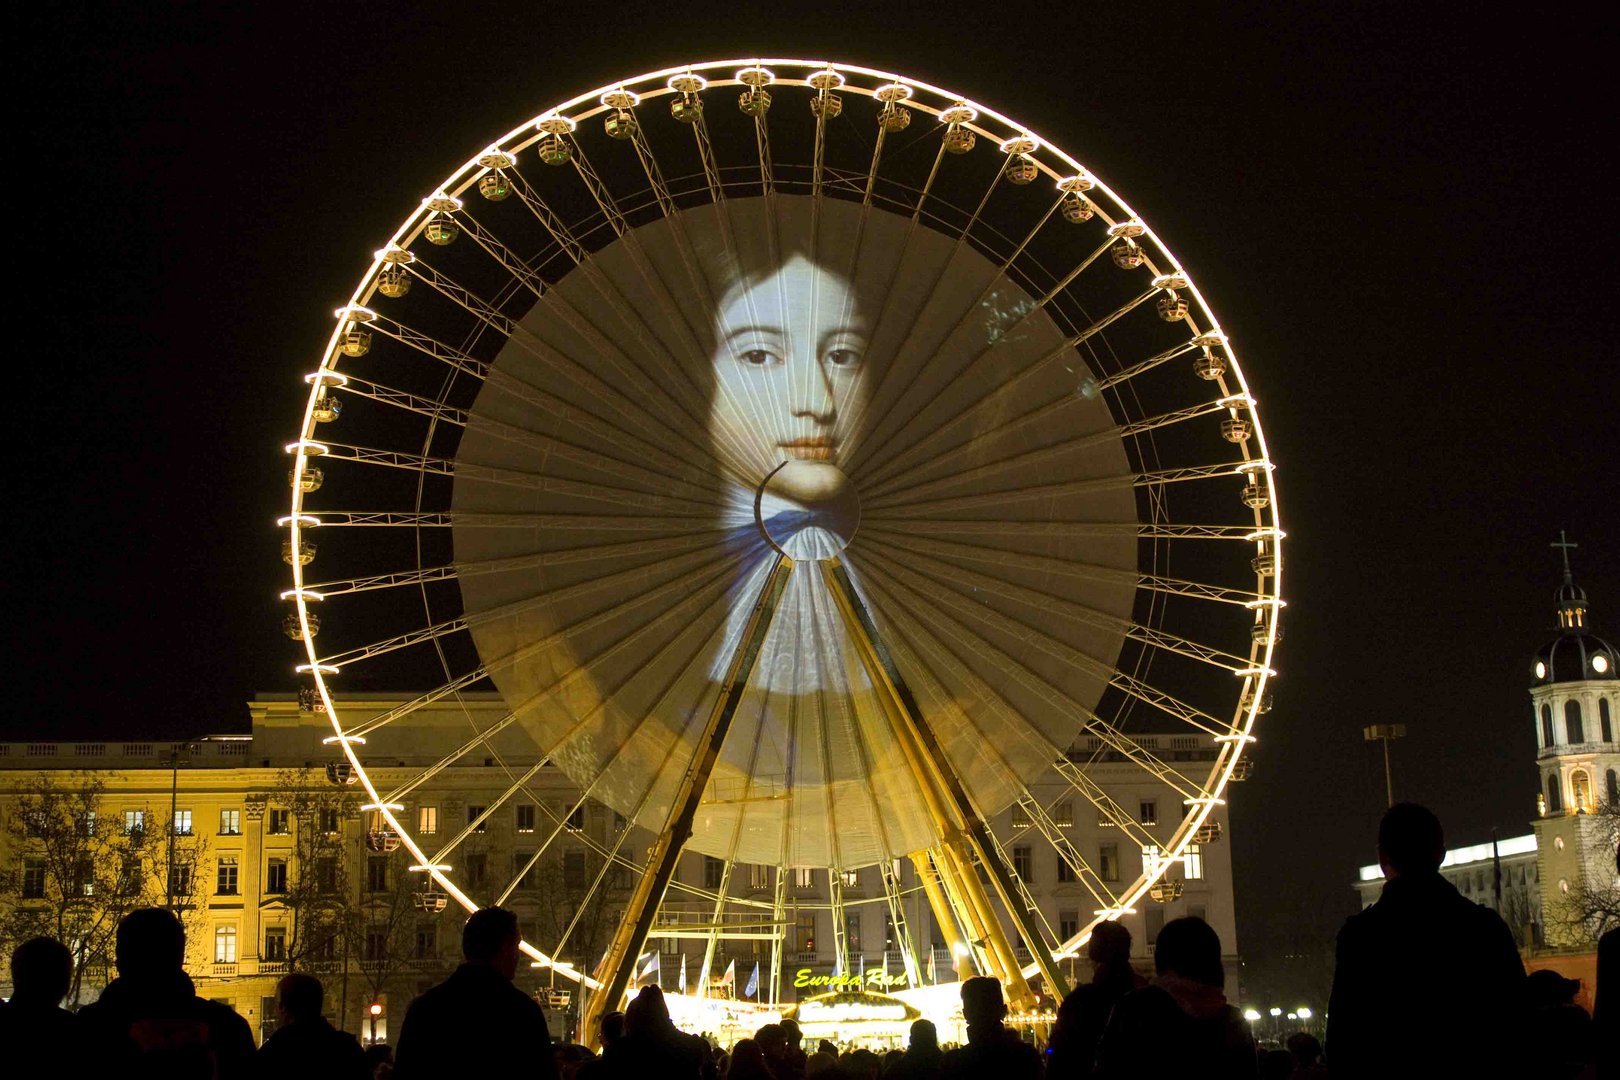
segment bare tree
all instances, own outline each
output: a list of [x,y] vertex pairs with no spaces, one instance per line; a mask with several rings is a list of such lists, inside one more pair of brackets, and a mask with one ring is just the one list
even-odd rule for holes
[[[87,972],[105,972],[112,962],[116,928],[123,916],[136,908],[160,905],[165,897],[163,874],[169,872],[163,844],[150,842],[151,812],[131,809],[115,821],[105,812],[105,784],[91,773],[74,773],[65,777],[45,773],[26,782],[4,827],[14,862],[0,878],[0,939],[7,949],[24,939],[44,934],[67,944],[76,959],[68,1002],[79,1003]],[[182,873],[177,905],[183,913],[195,895],[197,875]],[[200,856],[197,842],[190,838],[177,849],[177,867],[195,866]]]
[[[359,902],[354,937],[360,944],[360,971],[372,1002],[387,996],[409,997],[409,978],[415,976],[424,961],[414,956],[415,936],[420,916],[415,892],[406,879],[405,856],[397,851],[391,852],[372,850],[366,854],[364,888]],[[378,829],[377,836],[381,838],[387,835]]]
[[359,801],[346,786],[330,784],[322,773],[308,768],[279,772],[269,802],[290,812],[293,846],[285,893],[277,897],[289,913],[286,959],[292,971],[345,972],[352,950],[352,936],[359,914],[352,869],[355,845],[344,837],[345,824],[356,814]]

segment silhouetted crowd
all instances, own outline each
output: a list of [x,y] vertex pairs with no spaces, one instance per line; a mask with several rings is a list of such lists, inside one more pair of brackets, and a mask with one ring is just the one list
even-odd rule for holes
[[449,978],[417,997],[405,1013],[396,1046],[365,1046],[323,1017],[324,986],[311,974],[289,974],[277,986],[278,1027],[256,1048],[248,1023],[227,1005],[199,998],[183,967],[186,937],[174,914],[154,907],[130,913],[116,929],[117,978],[76,1014],[60,1008],[72,976],[72,956],[62,943],[40,936],[17,947],[10,962],[15,995],[0,1007],[0,1067],[8,1076],[117,1078],[121,1080],[409,1080],[515,1077],[564,1080],[920,1080],[1193,1077],[1214,1080],[1299,1080],[1361,1078],[1520,1077],[1597,1080],[1618,1076],[1614,930],[1601,940],[1595,1019],[1573,1001],[1579,984],[1546,970],[1527,975],[1507,927],[1496,913],[1466,900],[1438,873],[1445,847],[1440,822],[1416,804],[1398,804],[1381,821],[1377,852],[1388,881],[1378,902],[1347,920],[1339,936],[1325,1047],[1304,1031],[1290,1036],[1283,1047],[1260,1050],[1242,1013],[1226,1000],[1220,939],[1203,920],[1185,917],[1165,924],[1154,943],[1154,978],[1133,971],[1129,930],[1115,922],[1097,926],[1088,947],[1094,975],[1063,1000],[1046,1046],[1040,1048],[1004,1024],[1008,1011],[999,981],[981,976],[960,984],[966,1043],[942,1048],[932,1021],[915,1021],[905,1050],[842,1049],[827,1040],[808,1048],[795,1021],[768,1024],[726,1050],[676,1028],[659,987],[643,986],[624,1010],[602,1017],[598,1052],[580,1044],[552,1042],[541,1005],[513,985],[520,959],[516,916],[498,907],[475,911],[462,929],[463,962]]

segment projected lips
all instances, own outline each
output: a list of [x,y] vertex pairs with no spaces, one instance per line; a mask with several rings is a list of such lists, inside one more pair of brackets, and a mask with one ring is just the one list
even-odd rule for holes
[[[1131,610],[1135,560],[1129,532],[1065,533],[1064,523],[1135,521],[1129,486],[1068,484],[1029,497],[1031,485],[1121,476],[1129,466],[1116,438],[1112,418],[1096,396],[1074,393],[1088,369],[1043,311],[981,254],[910,220],[856,204],[779,195],[687,210],[634,231],[590,257],[540,299],[498,357],[459,446],[455,511],[534,516],[533,529],[456,525],[456,560],[464,564],[527,556],[515,569],[464,576],[463,595],[482,662],[536,744],[590,794],[646,827],[660,829],[768,570],[784,552],[796,562],[700,809],[691,848],[751,863],[854,867],[930,846],[937,832],[817,564],[840,559],[957,771],[984,812],[998,811],[1072,739],[1078,712],[1096,704],[1123,640],[1109,621],[1030,611],[1034,592],[1122,621]],[[1016,627],[1033,618],[1084,664],[1032,657]],[[541,484],[505,484],[479,465],[543,476]],[[1041,473],[1030,476],[1015,459],[1040,449]],[[996,619],[964,620],[963,605],[980,605]]]

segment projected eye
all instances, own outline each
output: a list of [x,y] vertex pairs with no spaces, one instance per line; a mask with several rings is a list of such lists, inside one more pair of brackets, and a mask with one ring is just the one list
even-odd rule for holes
[[745,364],[751,366],[768,366],[777,362],[779,358],[767,350],[761,349],[750,349],[738,353],[738,359]]
[[830,351],[827,355],[828,362],[838,367],[847,367],[856,365],[861,359],[860,352],[852,348],[838,348]]

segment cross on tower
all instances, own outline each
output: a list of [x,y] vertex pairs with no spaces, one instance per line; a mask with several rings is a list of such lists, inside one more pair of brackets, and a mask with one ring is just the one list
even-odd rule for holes
[[1560,549],[1562,558],[1565,583],[1572,582],[1572,572],[1569,559],[1569,550],[1577,548],[1578,544],[1567,541],[1565,530],[1560,530],[1560,541],[1550,544],[1552,548]]

